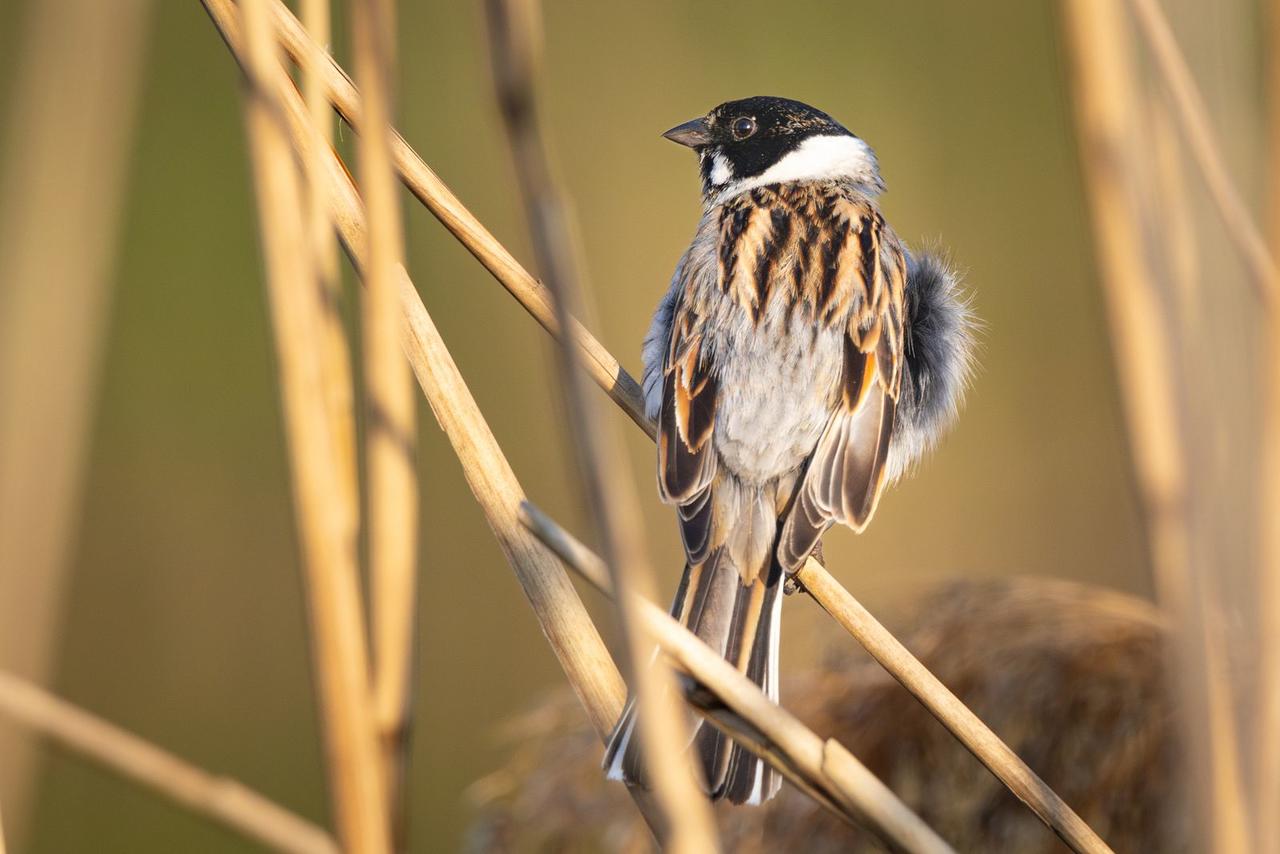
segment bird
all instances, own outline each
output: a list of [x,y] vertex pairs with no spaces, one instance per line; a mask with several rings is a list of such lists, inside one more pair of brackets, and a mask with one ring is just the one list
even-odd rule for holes
[[[912,253],[886,221],[877,202],[885,187],[873,148],[829,115],[794,99],[760,96],[722,103],[707,114],[669,129],[663,136],[696,152],[702,184],[702,214],[691,243],[679,261],[644,340],[642,384],[647,415],[657,423],[657,480],[660,499],[675,506],[686,565],[670,613],[777,701],[781,603],[785,580],[816,550],[824,533],[838,522],[860,533],[870,522],[885,487],[908,471],[954,421],[973,363],[975,321],[950,261],[934,252]],[[778,771],[701,719],[692,726],[690,743],[710,799],[758,805],[774,796],[782,783]],[[611,733],[603,762],[608,778],[648,788],[633,697]]]

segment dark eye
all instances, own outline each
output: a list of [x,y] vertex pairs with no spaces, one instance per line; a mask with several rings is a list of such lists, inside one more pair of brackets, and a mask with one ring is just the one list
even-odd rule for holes
[[735,139],[741,140],[751,136],[756,132],[757,128],[756,122],[752,118],[743,116],[735,119],[732,125],[732,132]]

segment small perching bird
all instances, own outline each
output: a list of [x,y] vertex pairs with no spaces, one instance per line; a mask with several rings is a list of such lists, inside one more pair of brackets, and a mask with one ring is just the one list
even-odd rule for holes
[[[952,272],[936,257],[910,255],[877,208],[876,199],[884,188],[871,147],[823,112],[795,101],[770,96],[729,102],[664,134],[698,153],[705,211],[644,341],[643,380],[647,413],[658,423],[658,487],[663,501],[676,505],[687,564],[672,613],[776,700],[782,579],[802,565],[827,529],[838,521],[860,532],[871,519],[885,485],[898,477],[936,440],[955,415],[971,366],[973,324]],[[702,721],[692,737],[710,796],[738,803],[759,803],[774,796],[782,779],[773,769]],[[610,778],[646,785],[631,703],[616,727],[604,759]]]

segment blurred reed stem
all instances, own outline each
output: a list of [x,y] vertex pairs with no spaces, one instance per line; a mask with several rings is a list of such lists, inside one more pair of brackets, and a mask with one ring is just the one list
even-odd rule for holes
[[[392,157],[405,186],[544,328],[553,334],[558,334],[553,301],[549,291],[528,273],[510,253],[479,221],[397,132],[392,134]],[[656,435],[656,428],[645,416],[639,386],[610,353],[576,321],[571,321],[571,330],[582,351],[582,365],[593,381],[600,385],[631,419],[652,438]],[[361,98],[351,79],[332,57],[321,52],[323,67],[319,69],[333,105],[345,122],[358,133],[362,120]],[[318,54],[306,32],[281,0],[269,0],[285,51],[305,70]]]
[[[235,780],[211,774],[114,725],[52,695],[37,686],[10,673],[0,672],[0,713],[67,750],[226,827],[273,850],[295,854],[335,854],[339,849],[331,837],[321,828],[283,808]],[[4,854],[3,838],[0,834],[0,854]]]
[[[666,659],[652,658],[654,639],[647,632],[631,593],[652,601],[656,592],[640,519],[639,501],[625,466],[626,455],[620,438],[586,387],[576,344],[566,337],[558,337],[558,364],[570,426],[568,438],[582,472],[586,503],[591,510],[613,587],[621,593],[614,599],[639,715],[637,723],[646,763],[669,834],[661,841],[664,849],[689,854],[720,850],[711,808],[689,750],[690,733]],[[583,311],[583,265],[572,234],[571,213],[553,171],[537,108],[536,82],[541,56],[541,8],[537,0],[491,0],[486,4],[494,84],[542,277],[552,297],[557,327],[564,329]],[[365,122],[369,121],[369,97],[365,98]]]
[[[388,814],[371,700],[364,627],[355,549],[345,536],[339,457],[329,425],[329,397],[323,372],[323,298],[303,217],[303,198],[280,99],[282,90],[295,91],[279,59],[274,29],[263,0],[242,0],[247,90],[246,121],[267,273],[267,286],[279,365],[281,393],[309,611],[314,662],[333,811],[343,849],[356,854],[383,854],[389,850]],[[310,128],[309,118],[299,102],[303,122]]]
[[[395,10],[392,0],[353,0],[351,7],[355,71],[365,94],[365,122],[357,150],[361,191],[367,210],[367,256],[363,269],[364,368],[366,405],[365,454],[368,483],[368,528],[372,634],[374,645],[374,701],[392,813],[390,819],[398,850],[407,846],[407,815],[404,786],[409,756],[417,591],[416,574],[418,491],[416,476],[416,396],[402,348],[403,322],[396,270],[404,264],[404,237],[396,178],[390,157],[390,136],[394,112]],[[313,150],[312,159],[323,155]]]
[[[1258,759],[1255,774],[1258,851],[1268,854],[1280,853],[1280,812],[1273,807],[1280,803],[1280,299],[1272,299],[1266,309],[1264,334],[1262,450],[1258,509],[1261,649],[1259,712],[1255,731]],[[1266,50],[1267,141],[1266,182],[1269,245],[1273,258],[1280,257],[1280,0],[1265,2]]]
[[[891,848],[911,852],[952,852],[950,847],[835,739],[821,739],[679,622],[649,600],[630,591],[635,617],[643,622],[651,636],[680,669],[699,684],[685,692],[690,703],[769,762],[816,801],[852,823],[864,824]],[[584,578],[607,596],[619,598],[605,563],[530,502],[522,504],[522,522]]]
[[[1082,163],[1111,328],[1111,336],[1138,488],[1143,501],[1158,595],[1177,628],[1174,641],[1189,750],[1193,756],[1194,803],[1200,805],[1201,845],[1219,852],[1253,851],[1240,769],[1240,758],[1216,592],[1194,567],[1192,555],[1205,547],[1190,520],[1190,505],[1203,487],[1203,451],[1195,448],[1188,397],[1195,393],[1179,354],[1196,335],[1177,308],[1192,301],[1177,294],[1177,285],[1162,278],[1156,259],[1168,257],[1168,238],[1153,207],[1157,194],[1149,165],[1129,33],[1120,5],[1089,0],[1066,0],[1063,20],[1069,50]],[[1225,175],[1192,81],[1158,8],[1139,0],[1135,8],[1152,42],[1187,141],[1208,182],[1229,230],[1235,230],[1238,198]],[[1243,232],[1234,236],[1263,294],[1269,281],[1250,238]]]
[[[455,451],[471,489],[525,593],[544,634],[602,742],[621,713],[626,687],[563,567],[518,521],[518,508],[525,495],[404,269],[395,270],[406,324],[404,345],[406,353],[430,406]],[[364,205],[347,170],[327,142],[314,136],[299,96],[286,79],[280,83],[279,94],[296,148],[306,157],[314,145],[323,148],[330,214],[349,257],[359,271],[363,266],[367,251]],[[246,64],[238,5],[231,0],[202,0],[207,12],[240,65]],[[652,827],[658,822],[643,793],[632,793]]]
[[[328,216],[320,163],[316,157],[309,157],[303,165],[306,185],[306,226],[313,253],[312,263],[327,303],[322,315],[323,368],[331,433],[339,467],[338,482],[345,534],[353,549],[357,548],[360,524],[360,508],[351,355],[341,308],[343,298],[336,238]],[[310,119],[317,133],[331,139],[334,117],[320,76],[303,70],[302,86]],[[319,52],[330,41],[331,23],[329,0],[301,0],[301,12],[314,49]]]
[[[69,0],[59,3],[27,3],[12,47],[3,161],[0,167],[0,666],[39,682],[48,681],[58,652],[71,557],[78,539],[83,475],[98,393],[104,335],[108,325],[124,196],[131,159],[140,76],[146,60],[152,6],[148,0],[125,0],[107,5],[93,0]],[[10,842],[19,847],[25,841],[35,776],[35,750],[20,733],[0,729],[0,790]]]
[[[561,328],[554,318],[553,302],[547,289],[527,272],[426,165],[401,136],[393,139],[393,155],[403,183],[527,310],[548,332],[558,336]],[[645,417],[641,390],[638,384],[594,337],[575,321],[569,327],[581,351],[588,374],[651,439],[656,435],[655,426]],[[360,96],[351,81],[333,59],[328,56],[324,76],[332,101],[341,116],[358,132],[361,115]],[[299,63],[308,62],[313,53],[307,45],[307,35],[280,0],[267,0],[275,12],[279,34],[286,51]],[[1039,803],[1053,806],[1035,814],[1062,837],[1065,828],[1053,824],[1058,816],[1079,817],[1054,793],[1047,788],[1036,795]],[[1076,851],[1106,851],[1110,850],[1090,831],[1090,838],[1078,840]],[[984,751],[978,758],[989,768],[1000,767],[1002,759],[979,744],[975,748]],[[213,10],[234,6],[227,0],[202,0],[218,22],[221,16]],[[343,220],[350,217],[346,205],[336,212],[340,227],[355,231],[357,226]],[[959,720],[938,718],[955,735],[963,726]],[[901,683],[904,675],[890,670]],[[824,609],[831,603],[820,601]]]

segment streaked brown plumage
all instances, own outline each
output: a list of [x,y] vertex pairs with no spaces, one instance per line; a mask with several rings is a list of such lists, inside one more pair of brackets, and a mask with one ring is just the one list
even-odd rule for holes
[[[676,507],[687,567],[672,612],[776,700],[782,580],[810,555],[827,529],[838,522],[860,532],[871,519],[890,472],[904,467],[891,464],[908,353],[908,254],[875,203],[883,187],[871,149],[828,116],[799,102],[757,97],[720,106],[707,117],[668,132],[699,152],[704,179],[704,213],[654,320],[645,348],[646,405],[658,425],[658,487],[662,499]],[[692,736],[711,797],[757,804],[775,794],[781,779],[761,761],[700,722]],[[634,711],[628,706],[604,758],[609,777],[646,785],[640,743],[633,741]],[[967,362],[967,332],[960,322],[954,346],[943,352],[962,378]],[[943,287],[934,301],[944,315],[963,316],[952,290]],[[952,383],[951,407],[964,380]],[[913,440],[909,457],[924,446]]]

